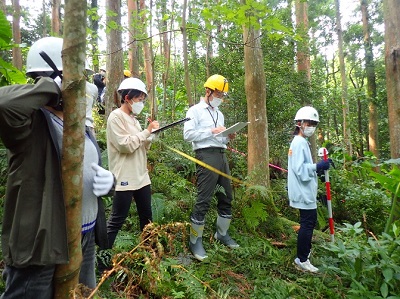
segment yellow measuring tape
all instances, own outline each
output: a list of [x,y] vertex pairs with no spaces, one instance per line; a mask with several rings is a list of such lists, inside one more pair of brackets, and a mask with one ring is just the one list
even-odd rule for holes
[[208,169],[233,181],[237,183],[242,184],[249,186],[249,184],[244,182],[225,173],[191,156],[174,148],[171,147],[164,144],[167,148],[190,160]]

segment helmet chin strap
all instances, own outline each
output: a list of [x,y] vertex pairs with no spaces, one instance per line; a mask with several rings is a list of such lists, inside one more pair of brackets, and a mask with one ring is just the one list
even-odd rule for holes
[[212,95],[213,91],[209,89],[210,90],[210,94],[208,95],[207,96],[207,104],[212,108],[214,108],[210,103],[209,97]]
[[49,56],[43,51],[39,52],[39,54],[42,58],[54,71],[50,76],[50,78],[54,79],[58,76],[62,81],[63,77],[62,74],[58,69],[55,64]]

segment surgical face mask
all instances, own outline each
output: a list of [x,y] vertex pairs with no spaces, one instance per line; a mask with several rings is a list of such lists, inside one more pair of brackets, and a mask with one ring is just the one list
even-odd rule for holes
[[303,129],[303,134],[307,137],[309,137],[313,135],[316,129],[316,127],[315,127],[308,126]]
[[220,98],[213,97],[212,101],[209,102],[212,107],[214,108],[218,107],[222,102],[222,99]]
[[133,104],[131,104],[132,112],[137,115],[142,111],[144,107],[144,103],[142,102],[133,102]]

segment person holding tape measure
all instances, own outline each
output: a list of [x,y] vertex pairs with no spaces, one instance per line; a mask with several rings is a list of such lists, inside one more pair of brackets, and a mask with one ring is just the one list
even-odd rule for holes
[[[204,85],[205,89],[205,97],[201,98],[199,103],[189,108],[186,115],[190,120],[184,123],[184,140],[192,143],[193,148],[197,159],[227,174],[231,174],[225,153],[227,143],[236,136],[232,134],[227,137],[215,137],[215,135],[225,130],[224,121],[224,116],[218,107],[222,102],[228,91],[228,82],[226,78],[220,75],[216,74],[209,77]],[[222,243],[230,248],[236,248],[240,246],[229,236],[228,231],[232,217],[231,204],[233,197],[232,192],[231,181],[227,178],[212,171],[198,164],[196,172],[197,176],[197,188],[198,192],[196,202],[190,217],[191,225],[189,247],[195,258],[201,261],[208,257],[202,243],[202,238],[205,225],[205,216],[209,209],[210,205],[216,186],[218,185],[225,190],[218,189],[216,193],[218,214],[217,221],[217,227],[214,237]]]

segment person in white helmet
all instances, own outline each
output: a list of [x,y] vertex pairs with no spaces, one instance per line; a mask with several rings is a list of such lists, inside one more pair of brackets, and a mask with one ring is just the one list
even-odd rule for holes
[[[224,121],[224,116],[218,107],[222,103],[222,99],[227,95],[229,85],[227,79],[220,75],[216,74],[209,77],[204,84],[205,92],[205,97],[201,98],[199,103],[189,108],[186,115],[190,120],[184,123],[184,140],[192,143],[193,150],[195,151],[197,159],[229,175],[230,171],[225,152],[228,142],[236,136],[232,134],[227,137],[216,137],[215,135],[225,130]],[[189,248],[196,259],[202,261],[208,257],[202,242],[202,238],[205,225],[205,217],[210,207],[214,192],[218,201],[217,206],[218,214],[216,224],[216,231],[213,237],[229,248],[238,248],[239,244],[232,238],[228,232],[232,217],[232,203],[233,197],[231,183],[229,179],[210,170],[200,165],[196,165],[197,183],[197,199],[190,217],[191,224],[190,233]],[[217,193],[215,190],[218,184],[221,188]]]
[[[145,84],[139,78],[127,78],[121,82],[118,91],[121,97],[121,107],[112,111],[108,117],[106,130],[107,138],[108,161],[110,170],[116,174],[117,183],[116,186],[116,192],[113,200],[112,211],[107,223],[107,230],[109,242],[109,247],[112,248],[117,235],[127,217],[132,200],[135,200],[141,230],[152,220],[151,201],[151,183],[147,167],[147,152],[151,143],[150,133],[160,127],[158,121],[154,121],[150,122],[147,128],[143,130],[136,116],[139,115],[144,107],[144,103],[147,96],[147,92]],[[105,269],[99,269],[100,272]]]
[[290,206],[299,210],[300,214],[300,228],[298,232],[297,245],[297,256],[294,261],[296,267],[303,271],[318,272],[318,268],[312,265],[309,259],[311,248],[311,242],[314,230],[317,220],[317,187],[318,181],[317,172],[321,170],[328,170],[330,165],[328,161],[321,161],[316,164],[312,162],[312,157],[309,143],[307,139],[313,135],[319,122],[319,115],[316,109],[310,106],[305,106],[298,110],[294,119],[295,125],[294,137],[290,145],[288,156],[288,194]]
[[[8,152],[9,164],[9,173],[4,204],[4,214],[2,224],[2,251],[5,264],[3,275],[5,282],[5,290],[1,298],[53,299],[54,290],[53,281],[56,265],[69,263],[67,233],[63,186],[61,175],[61,154],[63,134],[63,108],[59,84],[54,79],[62,76],[62,63],[61,54],[63,42],[62,38],[48,37],[36,41],[30,48],[27,58],[27,75],[36,80],[35,84],[15,85],[0,88],[0,136]],[[114,177],[112,173],[99,166],[100,160],[99,147],[88,129],[84,141],[82,209],[82,219],[81,241],[83,258],[78,281],[92,289],[96,286],[95,265],[95,230],[97,226],[98,206],[98,197],[109,193],[114,183]],[[42,58],[43,50],[55,65],[54,69]]]

